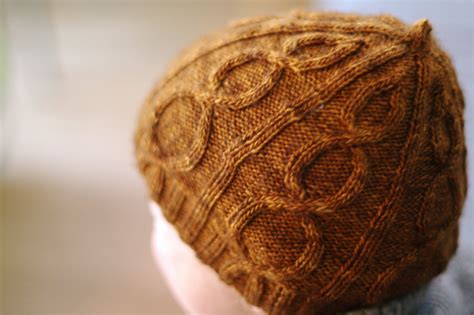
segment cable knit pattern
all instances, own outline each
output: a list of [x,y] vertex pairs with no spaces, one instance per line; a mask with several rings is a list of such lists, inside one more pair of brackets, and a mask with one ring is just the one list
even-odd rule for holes
[[408,27],[391,16],[361,16],[344,14],[295,12],[284,17],[266,17],[244,20],[199,41],[179,58],[152,92],[143,107],[136,135],[136,153],[140,169],[148,183],[152,198],[160,204],[167,219],[174,224],[183,240],[193,248],[201,260],[215,269],[223,281],[235,287],[249,303],[259,306],[270,314],[329,314],[378,304],[416,290],[442,271],[457,247],[458,220],[466,192],[465,157],[462,113],[464,103],[450,60],[431,37],[431,28],[426,19]]

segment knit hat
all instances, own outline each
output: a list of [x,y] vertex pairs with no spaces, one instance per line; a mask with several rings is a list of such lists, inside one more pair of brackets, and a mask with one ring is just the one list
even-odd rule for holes
[[262,17],[238,22],[199,41],[179,58],[152,92],[142,109],[136,135],[136,153],[140,170],[147,181],[152,198],[160,205],[165,216],[202,261],[213,268],[224,282],[236,288],[247,301],[271,314],[328,314],[379,304],[416,290],[445,269],[457,246],[458,222],[467,188],[465,168],[466,153],[463,131],[463,98],[450,60],[430,35],[431,27],[425,19],[409,27],[391,16],[362,16],[345,14],[296,12],[284,17]]

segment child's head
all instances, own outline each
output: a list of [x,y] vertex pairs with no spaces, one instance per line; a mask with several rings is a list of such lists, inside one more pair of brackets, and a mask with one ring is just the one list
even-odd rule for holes
[[330,13],[296,13],[288,16],[250,19],[200,40],[178,60],[154,90],[143,107],[136,136],[136,151],[140,168],[149,185],[152,199],[160,205],[167,220],[174,225],[183,241],[190,245],[202,262],[213,268],[224,282],[236,288],[246,300],[270,313],[331,313],[378,304],[416,290],[444,270],[457,245],[458,221],[466,191],[465,154],[463,127],[463,98],[449,59],[432,38],[430,25],[424,20],[409,27],[390,16],[364,16]]

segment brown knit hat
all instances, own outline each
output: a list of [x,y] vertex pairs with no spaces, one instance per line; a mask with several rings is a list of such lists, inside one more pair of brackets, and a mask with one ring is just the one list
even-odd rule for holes
[[391,16],[363,16],[329,13],[298,13],[282,17],[266,17],[246,20],[199,41],[181,57],[154,90],[143,107],[136,135],[136,152],[140,169],[147,181],[153,199],[160,204],[167,219],[175,226],[183,240],[193,248],[201,260],[212,267],[226,283],[235,287],[249,303],[259,306],[271,314],[327,314],[378,304],[415,290],[444,270],[457,245],[458,221],[466,192],[465,149],[463,131],[463,98],[450,60],[430,36],[431,27],[425,19],[409,27]]

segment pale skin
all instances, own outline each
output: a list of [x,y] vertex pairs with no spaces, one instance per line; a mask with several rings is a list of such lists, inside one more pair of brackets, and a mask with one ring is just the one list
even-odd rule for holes
[[154,222],[154,227],[151,242],[152,252],[156,262],[166,280],[168,286],[175,298],[186,314],[201,315],[219,314],[238,315],[246,315],[251,314],[262,315],[265,313],[260,309],[250,305],[243,300],[237,291],[220,280],[217,274],[208,266],[202,263],[195,255],[194,251],[179,238],[178,234],[174,228],[164,217],[158,205],[154,202],[150,202],[150,209]]

